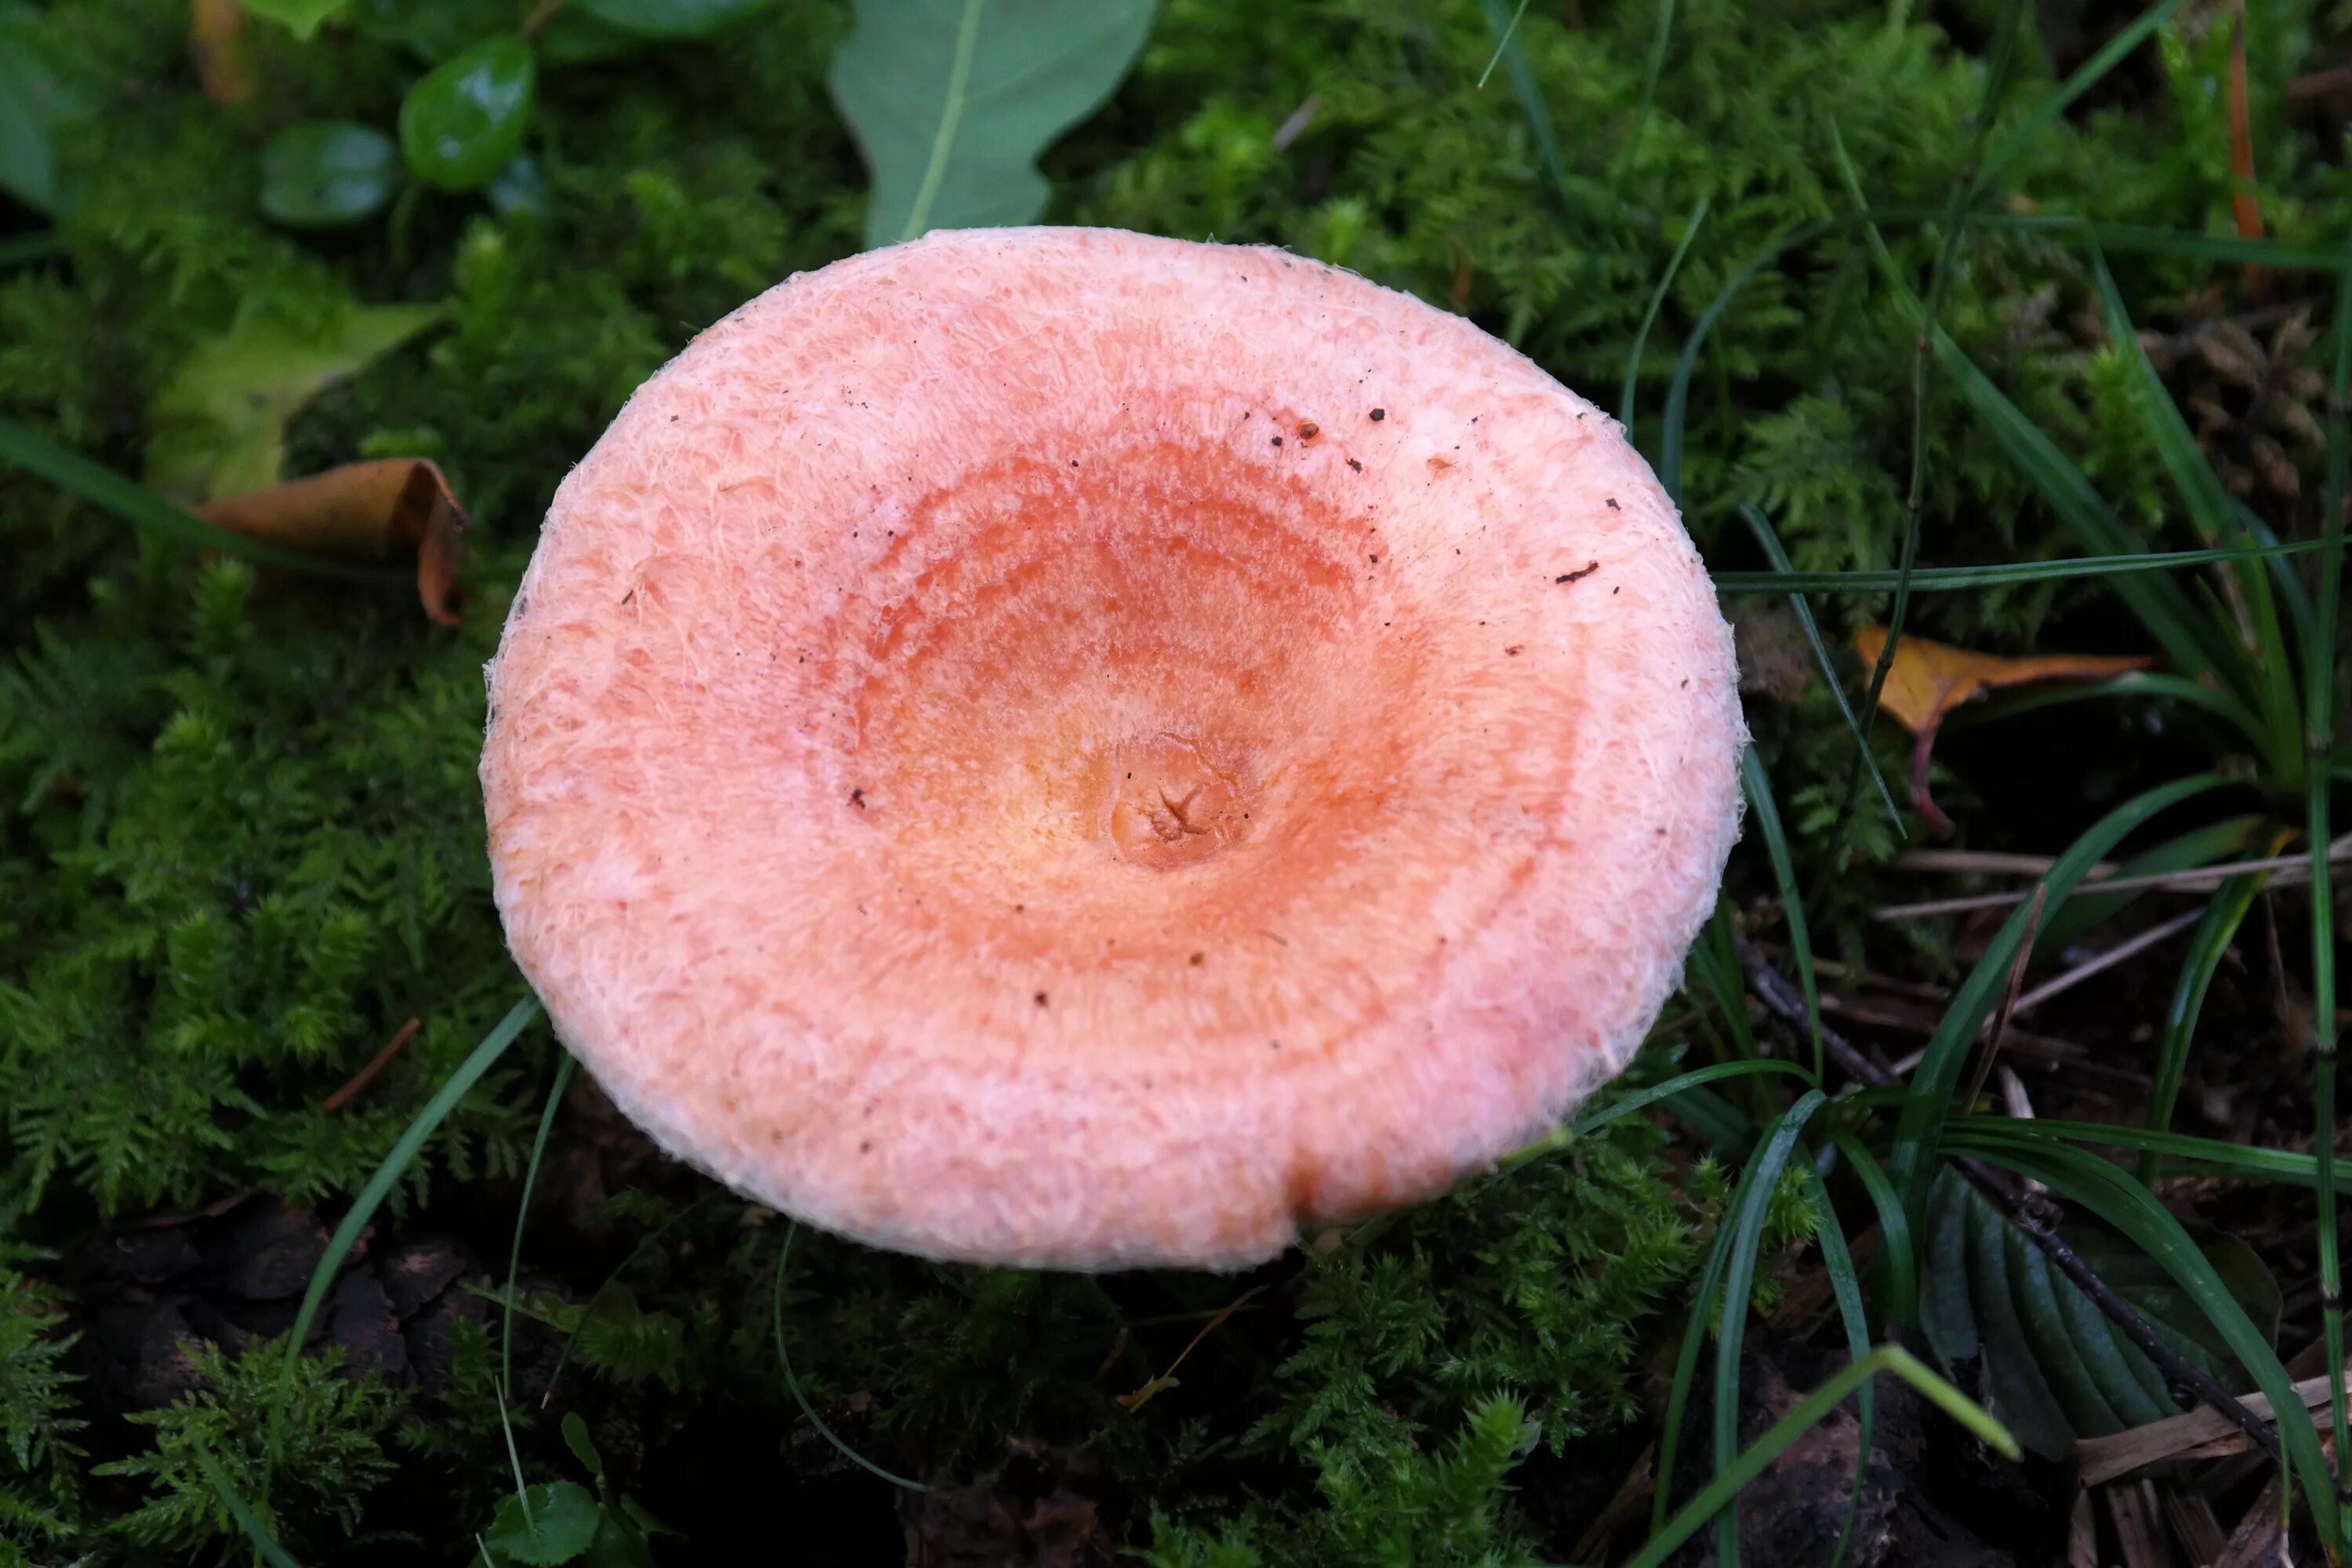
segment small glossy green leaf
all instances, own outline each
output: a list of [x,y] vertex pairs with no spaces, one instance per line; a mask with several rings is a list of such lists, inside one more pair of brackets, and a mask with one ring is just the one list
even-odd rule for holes
[[855,132],[873,177],[874,190],[865,231],[869,247],[908,240],[933,229],[1028,224],[1043,213],[1050,190],[1034,162],[1049,143],[1104,102],[1126,75],[1150,31],[1153,0],[856,0],[856,28],[835,56],[828,79],[834,96]]
[[347,0],[239,0],[242,8],[251,14],[285,26],[299,37],[307,39],[316,31],[320,25],[342,8]]
[[247,314],[225,335],[200,344],[155,398],[151,409],[146,483],[178,500],[201,502],[263,489],[280,479],[286,421],[323,387],[361,369],[430,324],[439,313],[434,306],[377,306],[347,309],[325,331],[307,331],[277,318]]
[[592,1492],[575,1482],[561,1481],[530,1487],[525,1497],[509,1495],[502,1499],[490,1527],[482,1536],[482,1543],[499,1563],[541,1568],[571,1563],[583,1556],[596,1540],[602,1513]]
[[572,8],[618,29],[642,37],[674,39],[708,37],[724,31],[771,7],[774,0],[571,0]]
[[535,106],[536,60],[530,46],[515,36],[485,39],[442,63],[411,87],[399,115],[400,145],[411,169],[422,179],[449,190],[470,190],[489,183],[520,150]]
[[592,1477],[602,1478],[604,1468],[600,1455],[593,1446],[584,1419],[576,1412],[566,1412],[561,1425],[562,1435],[568,1447]]
[[391,138],[372,127],[352,121],[301,121],[278,133],[262,149],[260,205],[267,216],[293,226],[333,226],[358,222],[382,208],[392,196],[400,177],[400,153]]
[[0,190],[41,213],[55,214],[60,202],[55,157],[58,127],[83,109],[81,98],[41,57],[32,34],[36,14],[27,6],[0,4]]

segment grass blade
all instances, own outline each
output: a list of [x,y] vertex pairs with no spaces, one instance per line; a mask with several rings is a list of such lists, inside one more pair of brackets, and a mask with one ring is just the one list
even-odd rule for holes
[[413,584],[415,572],[367,566],[282,548],[211,524],[109,468],[68,450],[15,420],[0,417],[0,457],[159,537],[245,559],[261,566],[314,575],[379,584]]
[[1567,1147],[1612,1123],[1664,1101],[1674,1100],[1692,1089],[1724,1079],[1767,1074],[1785,1074],[1811,1080],[1801,1066],[1774,1058],[1763,1058],[1717,1064],[1685,1072],[1656,1085],[1633,1092],[1586,1115],[1503,1157],[1497,1163],[1499,1170],[1509,1170]]
[[2242,703],[2212,688],[2183,677],[2135,670],[2095,683],[2059,683],[2038,689],[1997,693],[1982,703],[1974,703],[1946,721],[1946,734],[1979,724],[1998,723],[2021,714],[2072,703],[2143,698],[2174,700],[2229,725],[2231,734],[2215,736],[2216,749],[2232,750],[2245,738],[2239,732],[2251,720]]
[[[2327,424],[2328,462],[2323,516],[2324,552],[2306,695],[2306,824],[2312,850],[2311,911],[2315,1048],[2315,1152],[2317,1156],[2317,1221],[2324,1339],[2329,1367],[2343,1365],[2343,1315],[2336,1182],[2337,1044],[2336,951],[2331,863],[2330,763],[2334,752],[2336,650],[2341,601],[2346,509],[2352,500],[2352,433],[2347,431],[2347,396],[2352,396],[2352,266],[2339,276],[2335,321],[2336,353]],[[2348,1431],[2346,1392],[2339,1378],[2331,1385],[2331,1429],[2339,1436]],[[2345,1454],[2338,1446],[2336,1497],[2342,1498]],[[2341,1540],[2342,1517],[2339,1511],[2331,1539]]]
[[[1910,576],[1912,592],[1950,592],[2081,578],[2103,578],[2228,563],[2280,560],[2321,551],[2322,541],[2166,552],[2155,552],[1967,566],[1915,569]],[[1714,573],[1711,579],[1719,594],[1733,596],[1813,593],[1879,594],[1893,591],[1903,577],[1895,571],[1796,572],[1788,571]],[[1744,505],[1743,516],[1756,509]]]
[[791,1367],[783,1330],[783,1305],[788,1259],[800,1227],[797,1220],[790,1223],[780,1250],[774,1285],[772,1330],[780,1364],[788,1390],[802,1413],[828,1442],[847,1458],[873,1475],[901,1489],[919,1493],[931,1490],[926,1484],[898,1475],[869,1460],[842,1439],[823,1421],[803,1392]]
[[519,1200],[509,1258],[509,1268],[502,1315],[499,1385],[503,1394],[511,1389],[511,1336],[522,1242],[534,1186],[555,1117],[576,1066],[576,1060],[565,1050],[562,1055],[534,1138]]
[[2158,0],[2073,73],[2056,94],[2035,109],[1978,161],[1974,199],[1993,189],[2005,168],[2026,152],[2083,96],[2116,68],[2171,15],[2181,0]]
[[[1885,1277],[1883,1287],[1882,1319],[1900,1323],[1913,1322],[1917,1307],[1918,1272],[1910,1221],[1894,1187],[1874,1155],[1853,1134],[1839,1128],[1832,1132],[1832,1142],[1860,1179],[1874,1207],[1881,1234],[1879,1255]],[[1853,1105],[1850,1098],[1840,1100],[1842,1105]]]
[[194,1457],[228,1513],[257,1553],[272,1568],[301,1568],[301,1564],[282,1547],[255,1516],[236,1488],[233,1480],[200,1435],[191,1432],[190,1440]]
[[1623,1568],[1660,1568],[1681,1545],[1800,1437],[1832,1412],[1843,1401],[1882,1372],[1894,1373],[1973,1434],[2012,1460],[2021,1458],[2021,1449],[2000,1422],[1907,1352],[1889,1344],[1841,1371],[1811,1394],[1667,1521],[1655,1526],[1652,1538]]
[[[2231,267],[2260,267],[2281,271],[2338,271],[2342,265],[2341,247],[2284,243],[2278,240],[2136,225],[2106,223],[2077,216],[2054,213],[2014,213],[1986,210],[1970,214],[1971,228],[2023,233],[2077,233],[2084,236],[2111,254],[2159,256],[2174,259],[2205,261]],[[1895,221],[1890,213],[1883,221]]]
[[[1653,1498],[1653,1533],[1664,1529],[1683,1426],[1710,1314],[1720,1294],[1732,1253],[1735,1226],[1731,1219],[1741,1213],[1758,1165],[1750,1160],[1727,1202],[1724,1219],[1718,1223],[1714,1242],[1702,1267],[1680,1346],[1660,1436],[1656,1474],[1662,1479]],[[1806,1098],[1817,1105],[1822,1098],[1819,1090],[1811,1090]]]
[[2196,1136],[2132,1126],[2049,1118],[2018,1119],[1990,1115],[1965,1115],[1953,1119],[1947,1129],[1946,1146],[1954,1153],[1984,1153],[1990,1148],[2013,1146],[2034,1147],[2052,1142],[2156,1151],[2178,1163],[2235,1179],[2302,1186],[2315,1185],[2317,1160],[2311,1154],[2219,1142]]
[[446,1116],[500,1058],[541,1011],[536,996],[525,995],[497,1025],[415,1116],[347,1212],[316,1267],[288,1337],[287,1352],[271,1411],[268,1453],[274,1458],[280,1446],[285,1412],[308,1333],[345,1257],[389,1194]]
[[1505,0],[1485,0],[1485,9],[1497,39],[1496,52],[1502,60],[1533,137],[1544,169],[1563,205],[1573,205],[1557,135],[1535,73],[1516,37],[1517,19],[1506,7]]
[[1670,499],[1680,507],[1682,467],[1689,385],[1697,360],[1717,321],[1759,273],[1784,256],[1837,230],[1862,223],[1861,216],[1818,219],[1791,228],[1763,247],[1738,268],[1703,311],[1685,341],[1671,380],[1664,415],[1656,475]]
[[[1871,1351],[1868,1323],[1856,1272],[1834,1207],[1819,1171],[1809,1162],[1801,1162],[1799,1168],[1823,1259],[1848,1339],[1853,1362],[1867,1360]],[[1857,1462],[1846,1514],[1829,1568],[1840,1568],[1848,1550],[1858,1514],[1872,1451],[1874,1405],[1873,1386],[1865,1381],[1856,1391]]]
[[1803,902],[1797,889],[1793,864],[1767,772],[1752,742],[1741,750],[1740,769],[1742,786],[1749,804],[1750,818],[1764,839],[1780,894],[1790,943],[1806,1007],[1814,1082],[1821,1082],[1825,1069],[1818,987]]
[[[1715,1458],[1718,1473],[1737,1461],[1740,1382],[1739,1362],[1766,1215],[1782,1172],[1797,1147],[1804,1124],[1826,1100],[1821,1089],[1811,1089],[1766,1128],[1759,1150],[1743,1172],[1733,1210],[1735,1217],[1724,1276],[1717,1332],[1714,1421]],[[1738,1568],[1737,1497],[1719,1516],[1716,1559],[1722,1568]]]
[[[2116,555],[2144,552],[2080,470],[1967,358],[1911,291],[1874,224],[1867,221],[1866,204],[1841,144],[1834,148],[1875,262],[1892,294],[1922,332],[1942,370],[1995,441],[2034,484],[2061,521],[2095,554]],[[2220,637],[2182,591],[2164,578],[2135,574],[2118,577],[2116,590],[2168,656],[2189,675],[2205,670],[2242,676],[2226,638]],[[2260,742],[2263,731],[2250,712],[2243,717],[2247,734]],[[1895,645],[1891,636],[1882,654],[1882,667]],[[1865,716],[1874,712],[1874,704],[1865,704]]]
[[1474,90],[1483,91],[1496,67],[1514,40],[1528,6],[1529,0],[1520,0],[1496,42],[1496,49],[1475,83]]
[[[1866,761],[1889,819],[1900,826],[1901,816],[1893,795],[1869,745],[1867,736],[1846,695],[1843,679],[1831,658],[1803,591],[1788,584],[1801,577],[1760,507],[1743,502],[1739,510],[1742,518],[1774,567],[1772,573],[1721,574],[1715,579],[1718,593],[1738,591],[1725,589],[1725,577],[1752,577],[1773,585],[1761,591],[1784,593],[1823,674],[1824,680],[1856,745],[1858,754]],[[1814,574],[1843,577],[1847,574]]]
[[2004,989],[2008,972],[2039,910],[2058,910],[2090,869],[2129,833],[2168,807],[2230,783],[2221,773],[2196,775],[2149,790],[2115,808],[2073,843],[2039,881],[2044,898],[2021,900],[1952,999],[1912,1077],[1895,1134],[1890,1173],[1916,1224],[1926,1213],[1927,1195],[1937,1168],[1937,1150],[1962,1068],[1982,1027]]
[[1628,442],[1632,442],[1635,426],[1637,382],[1647,339],[1677,274],[1708,213],[1712,197],[1702,197],[1687,220],[1685,232],[1650,298],[1629,353],[1625,374],[1621,387],[1618,418]]
[[[1860,723],[1865,736],[1874,721],[1906,623],[1926,497],[1927,430],[1930,388],[1926,342],[1937,333],[1985,142],[2006,94],[2027,0],[2018,0],[2005,10],[1987,67],[1983,100],[1950,196],[1920,319],[1923,324],[1913,363],[1911,458],[1895,585],[1885,634],[1860,712]],[[1874,766],[1865,752],[1847,773],[1811,900],[1818,907],[1843,862],[1843,850],[1859,799],[1863,774]],[[1832,120],[1830,140],[1840,174],[1858,213],[1869,210],[1857,176]],[[1863,231],[1874,256],[1899,289],[1900,279],[1876,226],[1864,222]]]
[[1728,1032],[1732,1049],[1743,1059],[1762,1055],[1748,1019],[1744,980],[1736,957],[1736,921],[1728,903],[1719,898],[1716,909],[1685,959],[1686,976],[1695,974],[1707,995],[1713,1000]]
[[[2242,535],[2231,500],[2144,350],[2103,255],[2094,249],[2093,263],[2110,342],[2136,368],[2138,397],[2150,439],[2205,544],[2214,548],[2233,532]],[[2286,779],[2298,775],[2298,725],[2293,685],[2293,663],[2284,640],[2267,573],[2242,561],[2223,583],[2233,590],[2234,607],[2245,624],[2239,628],[2242,639],[2251,641],[2252,669],[2239,672],[2237,684],[2255,697],[2273,766]]]
[[1659,0],[1659,6],[1645,64],[1643,84],[1628,135],[1617,156],[1612,174],[1612,183],[1622,176],[1624,169],[1636,156],[1656,95],[1673,31],[1676,7],[1675,0]]
[[[2122,884],[2210,867],[2223,860],[2240,858],[2263,823],[2260,815],[2242,815],[2202,825],[2117,862],[2111,879]],[[2063,909],[2046,918],[2034,944],[2037,954],[2050,955],[2146,895],[2147,888],[2130,888],[2110,894],[2087,887]]]

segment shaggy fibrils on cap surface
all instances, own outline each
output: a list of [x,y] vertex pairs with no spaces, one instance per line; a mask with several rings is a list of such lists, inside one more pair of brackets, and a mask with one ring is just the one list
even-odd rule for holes
[[1471,324],[1348,274],[1279,252],[1068,228],[945,233],[795,278],[719,322],[640,391],[559,492],[491,668],[493,714],[483,765],[498,899],[514,952],[572,1050],[665,1146],[748,1194],[830,1229],[934,1257],[1073,1267],[1247,1264],[1278,1251],[1300,1227],[1429,1196],[1539,1132],[1625,1062],[1674,984],[1736,833],[1740,726],[1729,634],[1672,505],[1612,422]]

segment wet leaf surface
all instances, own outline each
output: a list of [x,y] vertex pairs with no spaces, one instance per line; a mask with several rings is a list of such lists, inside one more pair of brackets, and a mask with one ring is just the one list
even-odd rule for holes
[[400,178],[400,153],[392,139],[373,128],[354,122],[320,121],[298,123],[278,133],[262,150],[260,205],[267,215],[278,222],[295,226],[333,226],[358,222],[383,207],[392,195]]
[[452,190],[471,190],[490,182],[519,151],[530,122],[536,97],[536,60],[530,46],[518,37],[487,38],[438,65],[411,89],[402,105],[399,120],[400,146],[411,170],[426,182]]

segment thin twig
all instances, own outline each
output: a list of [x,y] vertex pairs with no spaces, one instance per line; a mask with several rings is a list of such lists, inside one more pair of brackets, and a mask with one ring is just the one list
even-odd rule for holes
[[2038,886],[2025,930],[2011,962],[2001,1001],[1982,1038],[1982,1047],[1962,1105],[1972,1109],[1982,1092],[2015,1013],[2026,970],[2030,965],[2045,906],[2046,884]]
[[2028,1011],[2102,972],[2115,966],[2189,928],[2204,918],[2206,910],[2200,907],[2140,933],[2039,985],[2018,999],[2011,1013],[2012,1016]]
[[[2200,1400],[2236,1426],[2274,1460],[2280,1452],[2277,1436],[2268,1425],[2206,1373],[2187,1361],[2074,1251],[2057,1233],[2063,1213],[2046,1195],[2028,1194],[2005,1173],[1971,1157],[1946,1156],[1954,1169],[1990,1201],[2137,1347],[2175,1384],[2190,1389]],[[1781,1018],[1808,1028],[1806,1008],[1795,987],[1743,937],[1734,937],[1738,957],[1751,989]],[[1898,1087],[1899,1080],[1874,1067],[1852,1043],[1824,1024],[1820,1031],[1826,1052],[1848,1075],[1871,1087]]]
[[[2314,857],[2308,853],[2228,862],[2189,870],[2104,879],[2082,889],[2076,896],[2086,897],[2121,891],[2152,889],[2177,892],[2210,892],[2233,877],[2273,872],[2274,886],[2292,886],[2307,879]],[[1888,921],[2013,906],[2033,896],[2034,888],[2026,888],[1903,905],[1885,906],[1872,912],[1874,920]],[[2332,841],[2327,858],[2330,862],[2352,860],[2352,833]]]
[[420,1030],[421,1020],[413,1016],[404,1023],[382,1049],[348,1081],[323,1102],[323,1109],[330,1112],[337,1111],[367,1087]]
[[[2045,876],[2056,863],[2056,857],[2011,853],[1937,848],[1925,848],[1903,852],[1893,863],[1895,869],[1966,874]],[[2084,873],[2084,880],[2095,880],[2113,876],[2117,868],[2113,862],[2099,862]]]

